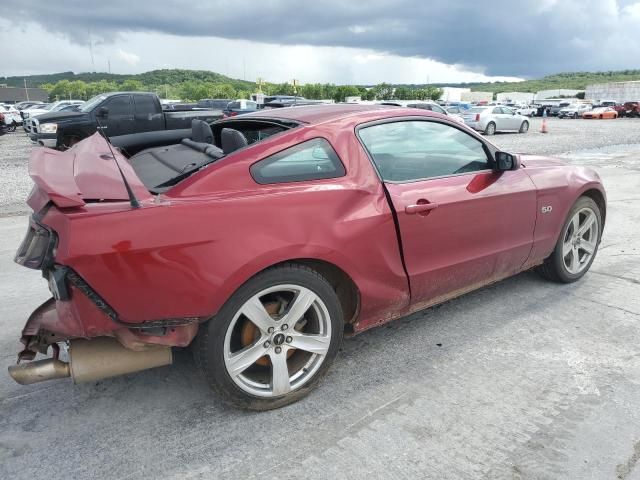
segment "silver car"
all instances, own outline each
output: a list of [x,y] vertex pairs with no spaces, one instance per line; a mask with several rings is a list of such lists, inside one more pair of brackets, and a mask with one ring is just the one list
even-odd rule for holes
[[520,133],[526,133],[529,128],[529,122],[527,118],[516,113],[516,111],[508,107],[500,106],[477,106],[463,112],[463,117],[465,124],[470,127],[487,135],[492,135],[499,131],[516,131]]

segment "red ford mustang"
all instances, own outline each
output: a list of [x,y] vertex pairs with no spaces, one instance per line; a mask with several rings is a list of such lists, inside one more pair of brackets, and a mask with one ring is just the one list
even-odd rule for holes
[[[191,346],[211,386],[228,402],[249,409],[272,409],[299,399],[316,386],[335,357],[344,334],[354,334],[534,267],[547,279],[571,283],[586,273],[595,258],[605,221],[606,196],[598,175],[592,169],[568,166],[554,159],[505,153],[463,125],[437,113],[412,109],[353,105],[322,105],[263,111],[213,123],[194,122],[193,130],[136,134],[112,139],[113,148],[98,133],[65,152],[38,148],[31,157],[30,170],[35,186],[27,202],[34,210],[28,232],[15,258],[19,264],[43,271],[53,297],[32,313],[23,331],[20,360],[33,360],[36,354],[52,351],[52,357],[10,367],[11,376],[22,384],[70,376],[78,383],[171,363],[171,346]],[[66,343],[69,350],[59,357],[59,343]]]

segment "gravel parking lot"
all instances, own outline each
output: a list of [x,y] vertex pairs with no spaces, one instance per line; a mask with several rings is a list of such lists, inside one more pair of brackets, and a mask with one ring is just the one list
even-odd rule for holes
[[[640,326],[640,120],[593,121],[548,119],[549,134],[539,134],[541,119],[533,119],[529,134],[497,134],[492,140],[506,151],[561,155],[567,162],[591,165],[600,172],[608,192],[607,222],[601,247],[590,273],[581,282],[561,286],[543,281],[533,273],[526,273],[348,340],[325,382],[305,400],[280,410],[257,414],[229,409],[215,401],[186,351],[177,352],[175,365],[100,382],[74,386],[68,380],[19,387],[5,374],[0,374],[0,478],[25,479],[39,477],[91,479],[144,478],[419,479],[640,479]],[[0,363],[3,369],[15,361],[20,331],[29,313],[49,295],[40,273],[13,265],[12,257],[26,229],[24,199],[31,186],[25,169],[31,143],[20,133],[0,136],[0,312]]]

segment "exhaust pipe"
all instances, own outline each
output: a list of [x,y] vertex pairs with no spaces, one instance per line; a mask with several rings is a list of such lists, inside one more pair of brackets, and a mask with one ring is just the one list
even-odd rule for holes
[[42,360],[34,361],[27,364],[19,365],[13,365],[8,367],[9,374],[16,382],[22,385],[27,385],[53,379],[66,378],[70,376],[69,364],[56,359],[44,359]]
[[152,345],[146,351],[135,351],[125,348],[116,340],[110,337],[101,337],[90,340],[80,339],[71,340],[69,351],[69,364],[56,359],[40,360],[21,365],[9,366],[9,374],[17,383],[25,385],[53,379],[71,377],[75,383],[89,382],[140,371],[152,368],[168,365],[172,363],[172,353],[170,347]]

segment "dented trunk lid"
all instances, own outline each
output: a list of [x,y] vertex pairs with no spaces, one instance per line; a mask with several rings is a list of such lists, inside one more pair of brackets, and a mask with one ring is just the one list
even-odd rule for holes
[[[30,207],[37,212],[50,201],[60,208],[81,207],[90,202],[109,201],[128,201],[129,197],[122,178],[106,141],[98,132],[66,151],[62,152],[48,148],[38,148],[33,151],[29,163],[29,173],[35,185],[27,201]],[[116,149],[112,147],[118,163],[138,200],[143,202],[154,198],[138,177],[126,158]]]

